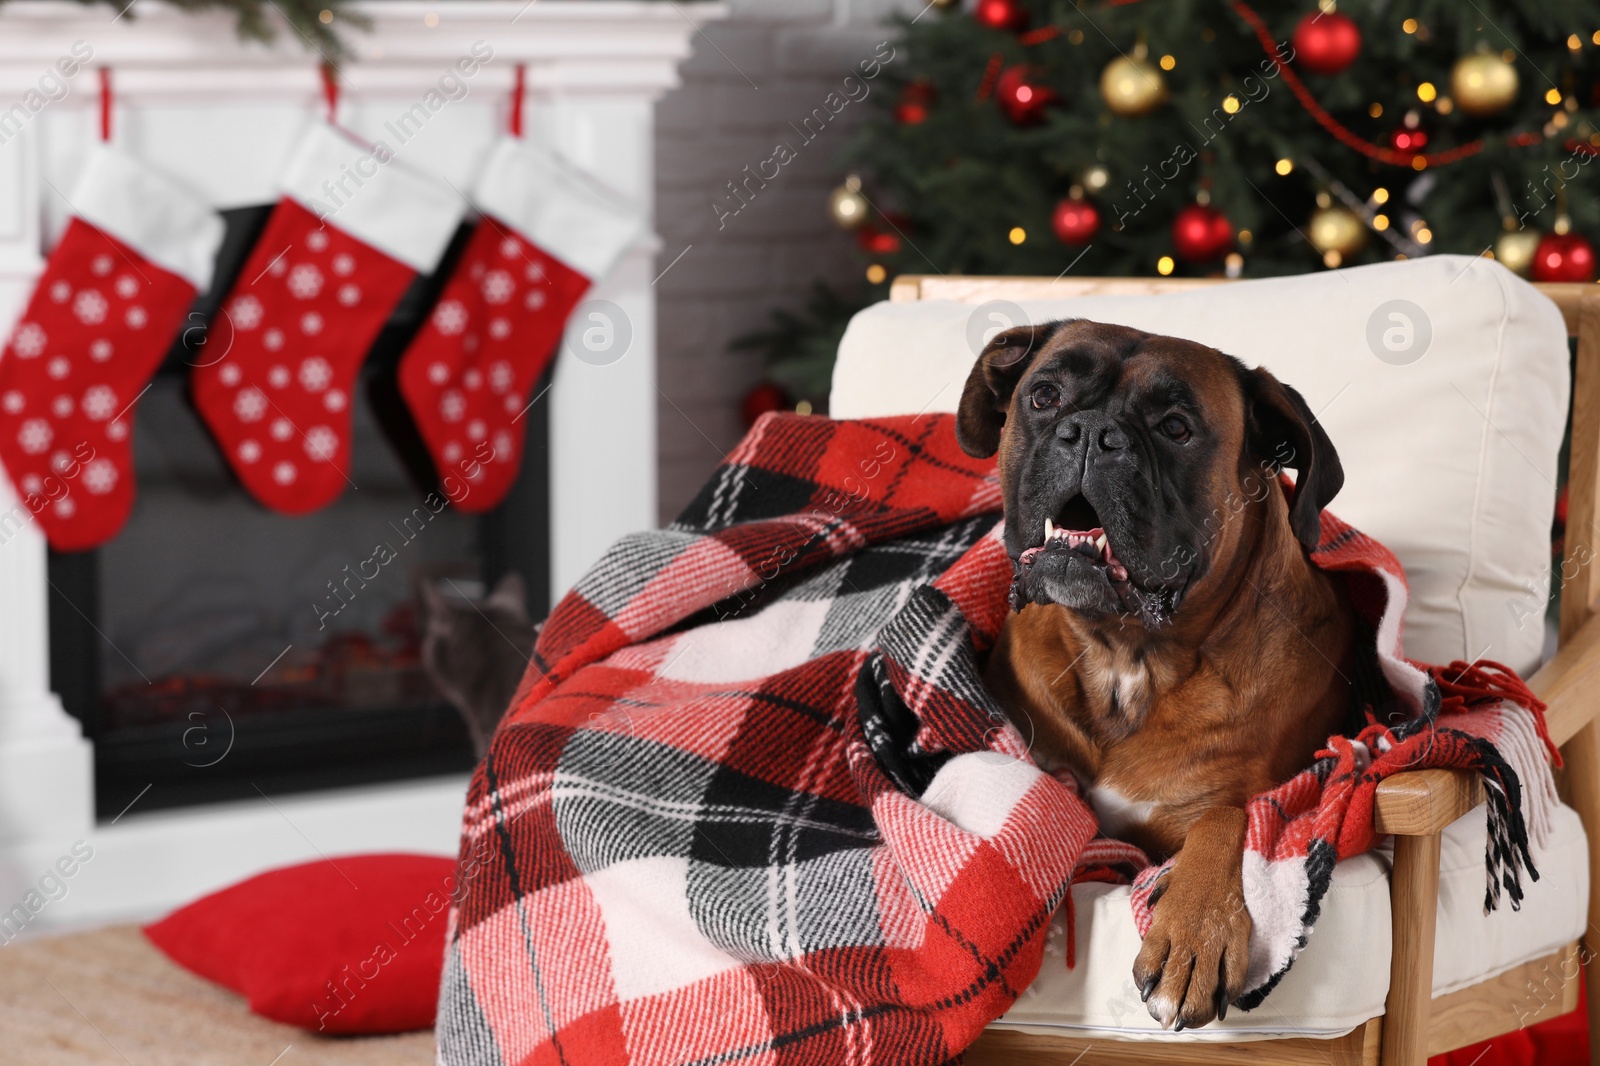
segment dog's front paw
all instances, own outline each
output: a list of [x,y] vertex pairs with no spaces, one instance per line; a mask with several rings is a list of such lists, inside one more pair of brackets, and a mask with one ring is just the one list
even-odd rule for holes
[[1153,922],[1133,966],[1133,979],[1152,1017],[1165,1028],[1194,1028],[1226,1016],[1227,1005],[1243,993],[1252,925],[1239,884],[1218,884],[1218,879],[1185,870],[1181,859],[1155,889]]

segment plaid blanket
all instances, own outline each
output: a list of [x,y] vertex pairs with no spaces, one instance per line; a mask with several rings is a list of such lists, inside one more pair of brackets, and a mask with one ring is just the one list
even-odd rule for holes
[[[1095,838],[1096,821],[1071,784],[1041,771],[980,682],[979,661],[1006,619],[1012,568],[999,534],[1000,491],[993,464],[961,453],[948,415],[846,422],[775,414],[761,419],[673,527],[623,538],[558,605],[543,628],[523,683],[468,791],[461,848],[474,880],[452,911],[437,1030],[442,1064],[950,1063],[1037,975],[1052,913],[1070,902],[1070,885],[1141,857],[1130,846]],[[1267,994],[1304,942],[1336,859],[1372,847],[1372,793],[1384,775],[1419,766],[1469,767],[1483,773],[1491,799],[1490,900],[1502,885],[1516,903],[1530,844],[1552,803],[1538,704],[1514,677],[1489,665],[1420,668],[1399,653],[1402,571],[1382,547],[1326,515],[1316,563],[1343,574],[1376,635],[1379,663],[1406,712],[1330,745],[1314,767],[1252,806],[1247,892],[1259,942],[1252,944],[1252,1004]],[[1136,885],[1135,916],[1147,923],[1150,869]]]

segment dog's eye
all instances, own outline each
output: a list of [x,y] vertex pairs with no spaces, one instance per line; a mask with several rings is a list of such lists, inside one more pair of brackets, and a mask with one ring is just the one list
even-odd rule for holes
[[1170,415],[1160,423],[1160,430],[1171,440],[1181,443],[1188,440],[1192,434],[1185,420],[1176,415]]
[[1060,406],[1062,399],[1061,391],[1057,385],[1049,382],[1041,382],[1034,385],[1030,393],[1033,406],[1037,409],[1055,408]]

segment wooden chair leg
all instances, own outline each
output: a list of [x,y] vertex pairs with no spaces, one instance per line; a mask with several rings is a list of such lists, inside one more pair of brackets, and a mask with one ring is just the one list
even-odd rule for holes
[[1600,966],[1590,968],[1588,964],[1600,950],[1600,727],[1592,720],[1570,738],[1562,750],[1565,765],[1563,780],[1565,799],[1580,815],[1589,843],[1588,863],[1590,886],[1587,929],[1580,958],[1589,974],[1588,1012],[1591,1036],[1590,1066],[1600,1066],[1600,1039],[1595,1038],[1600,1032],[1600,997],[1594,985],[1600,976]]
[[1396,836],[1391,889],[1393,944],[1391,963],[1391,982],[1385,1009],[1380,1060],[1383,1066],[1426,1066],[1432,994],[1432,982],[1442,837],[1436,833],[1424,836]]

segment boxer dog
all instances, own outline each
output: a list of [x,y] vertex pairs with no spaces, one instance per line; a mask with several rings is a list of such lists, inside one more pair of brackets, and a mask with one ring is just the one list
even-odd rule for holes
[[[1066,766],[1079,781],[1106,834],[1139,844],[1154,861],[1176,860],[1153,894],[1153,924],[1132,967],[1135,984],[1156,1021],[1180,1030],[1220,1019],[1244,989],[1251,923],[1244,901],[1241,872],[1248,800],[1303,770],[1352,712],[1356,622],[1338,587],[1307,558],[1319,539],[1320,514],[1344,480],[1334,447],[1299,393],[1268,373],[1197,343],[1082,319],[1004,330],[986,346],[965,384],[956,419],[959,443],[973,457],[997,456],[1005,511],[1004,538],[1015,568],[1014,608],[986,665],[986,682],[1048,768]],[[1292,494],[1279,487],[1282,466],[1298,473]]]

